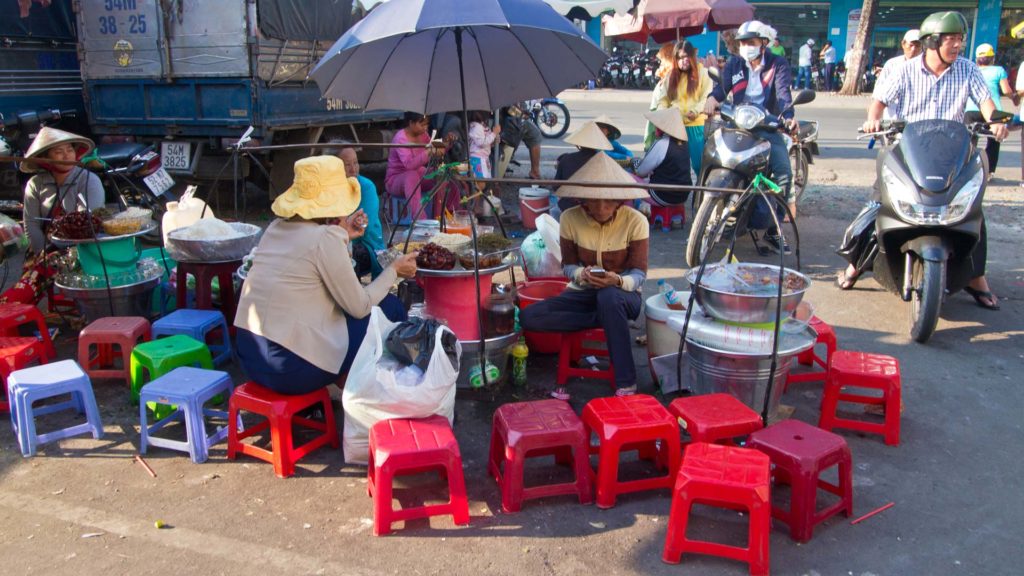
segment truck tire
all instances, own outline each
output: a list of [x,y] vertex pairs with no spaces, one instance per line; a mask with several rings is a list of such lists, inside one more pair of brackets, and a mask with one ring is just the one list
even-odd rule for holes
[[921,343],[927,342],[937,326],[945,287],[945,272],[943,263],[916,258],[912,265],[913,283],[913,289],[911,299],[911,335],[914,341]]

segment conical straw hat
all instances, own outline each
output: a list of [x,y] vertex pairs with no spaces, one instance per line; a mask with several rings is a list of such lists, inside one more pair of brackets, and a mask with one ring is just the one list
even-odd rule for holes
[[565,138],[565,142],[584,148],[599,150],[612,150],[613,148],[611,144],[594,121],[588,121],[572,134]]
[[[63,144],[70,144],[76,149],[76,158],[80,159],[91,151],[95,146],[92,140],[69,132],[50,127],[43,127],[31,144],[26,154],[26,158],[36,158],[44,156],[46,152],[56,146]],[[44,169],[38,162],[21,162],[20,167],[21,171],[27,173],[37,173]]]
[[604,113],[593,121],[600,127],[602,127],[609,131],[607,137],[610,141],[618,140],[621,136],[621,132],[612,122],[610,118]]
[[[613,184],[637,184],[636,180],[617,163],[606,154],[602,153],[597,153],[570,178],[568,182],[597,182]],[[556,195],[563,198],[599,199],[618,200],[646,199],[650,196],[646,190],[639,188],[612,188],[575,186],[571,184],[565,184],[556,190]]]
[[665,109],[645,113],[644,116],[657,128],[663,132],[679,140],[687,141],[687,137],[685,127],[679,109],[675,107],[670,107]]

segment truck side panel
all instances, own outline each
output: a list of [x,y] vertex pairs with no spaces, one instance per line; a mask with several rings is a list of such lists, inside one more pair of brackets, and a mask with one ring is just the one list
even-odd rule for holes
[[91,118],[96,133],[124,133],[160,136],[167,134],[203,136],[235,136],[255,120],[252,108],[251,82],[243,79],[183,79],[170,83],[148,80],[98,80],[86,82],[90,96]]

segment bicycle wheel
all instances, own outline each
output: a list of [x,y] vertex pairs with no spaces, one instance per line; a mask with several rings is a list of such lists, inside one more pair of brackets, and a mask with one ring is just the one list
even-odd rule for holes
[[567,132],[570,120],[570,115],[567,107],[563,104],[556,102],[545,102],[542,106],[537,118],[538,126],[543,136],[550,138],[560,138]]

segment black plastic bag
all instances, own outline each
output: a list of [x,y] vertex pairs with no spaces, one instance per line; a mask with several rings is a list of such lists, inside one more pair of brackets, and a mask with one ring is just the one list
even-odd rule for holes
[[[411,318],[394,327],[387,337],[385,343],[386,349],[401,363],[405,365],[413,364],[425,371],[430,361],[435,343],[435,333],[442,325],[434,319]],[[446,354],[452,359],[457,358],[457,338],[450,330],[446,330],[442,336],[441,342]]]
[[846,229],[841,243],[836,253],[853,265],[860,271],[871,269],[871,263],[867,260],[872,259],[877,250],[877,239],[875,223],[880,206],[878,202],[869,202],[854,219]]

